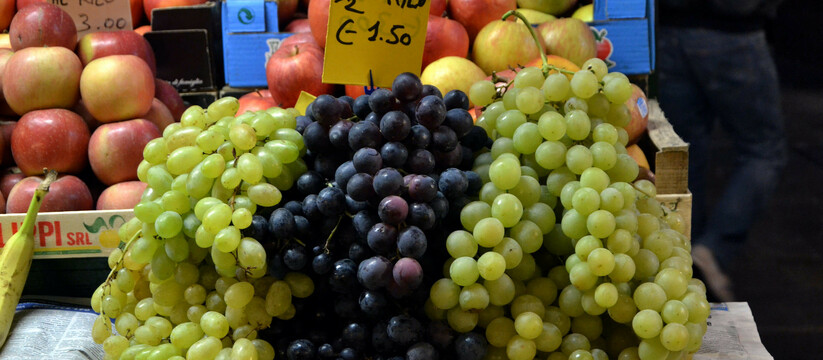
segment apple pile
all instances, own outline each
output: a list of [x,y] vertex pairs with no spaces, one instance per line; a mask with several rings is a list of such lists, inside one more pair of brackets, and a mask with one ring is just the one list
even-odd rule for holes
[[143,147],[152,139],[162,136],[164,128],[179,120],[184,109],[183,100],[169,83],[155,78],[156,71],[154,53],[147,41],[134,31],[99,32],[87,34],[78,39],[74,21],[63,9],[50,3],[32,2],[15,13],[9,24],[9,43],[6,48],[0,48],[0,114],[3,118],[1,125],[0,151],[5,169],[0,179],[3,204],[0,210],[10,213],[25,212],[34,190],[41,180],[42,168],[54,169],[61,174],[43,203],[41,211],[66,211],[132,208],[139,200],[146,186],[137,180],[137,167],[143,157]]

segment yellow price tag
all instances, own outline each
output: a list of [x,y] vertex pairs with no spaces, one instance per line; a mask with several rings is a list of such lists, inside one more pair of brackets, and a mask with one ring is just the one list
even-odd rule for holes
[[395,77],[402,72],[409,72],[419,75],[421,67],[431,1],[425,0],[331,0],[330,7],[322,78],[324,83],[355,84],[367,86],[390,87]]
[[308,106],[310,104],[317,98],[311,94],[302,90],[294,107],[301,115],[306,115],[305,113]]

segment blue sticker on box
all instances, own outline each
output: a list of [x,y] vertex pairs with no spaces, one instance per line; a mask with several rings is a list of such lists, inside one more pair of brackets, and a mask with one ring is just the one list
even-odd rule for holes
[[227,16],[223,17],[228,21],[227,31],[232,33],[243,32],[262,32],[266,30],[266,14],[263,0],[228,0],[226,3]]

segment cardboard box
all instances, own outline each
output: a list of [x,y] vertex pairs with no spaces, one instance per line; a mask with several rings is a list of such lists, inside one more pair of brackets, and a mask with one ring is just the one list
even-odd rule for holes
[[610,67],[610,71],[617,71],[629,75],[639,75],[653,73],[655,66],[655,42],[654,35],[655,17],[654,0],[594,0],[594,21],[589,24],[598,43],[598,54],[605,53],[606,62]]
[[281,41],[294,34],[288,33],[279,33],[276,2],[259,0],[229,0],[222,3],[222,22],[224,70],[226,85],[233,87],[266,87],[265,65],[271,55],[279,48]]
[[214,91],[208,91],[185,93],[180,94],[186,106],[196,105],[200,106],[205,109],[212,103],[218,99],[218,93],[215,89]]

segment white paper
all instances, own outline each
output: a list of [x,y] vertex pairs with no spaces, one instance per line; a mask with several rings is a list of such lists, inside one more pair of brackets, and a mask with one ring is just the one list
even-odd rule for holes
[[774,359],[764,347],[760,339],[752,313],[747,303],[743,302],[733,302],[731,303],[712,303],[710,316],[708,320],[707,331],[703,338],[701,349],[693,356],[693,360],[734,359],[770,360]]
[[92,340],[91,333],[92,326],[97,316],[87,308],[75,307],[71,305],[63,306],[29,302],[20,304],[14,318],[10,334],[5,344],[0,351],[0,359],[7,360],[94,360],[103,358],[104,353],[101,345],[97,344]]

